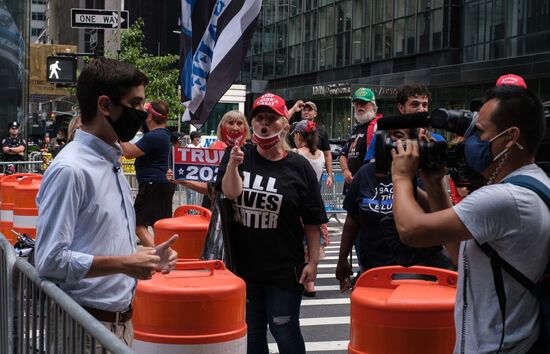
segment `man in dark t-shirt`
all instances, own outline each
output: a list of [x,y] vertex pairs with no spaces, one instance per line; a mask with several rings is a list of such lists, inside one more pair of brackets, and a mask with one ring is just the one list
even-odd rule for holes
[[339,161],[344,177],[345,182],[344,193],[345,193],[352,179],[355,174],[363,164],[364,158],[367,150],[374,135],[377,120],[383,116],[377,113],[377,107],[373,91],[367,88],[360,88],[354,92],[352,100],[354,107],[354,116],[358,123],[351,131],[346,143],[342,149]]
[[[325,165],[327,173],[327,178],[326,183],[327,187],[331,188],[333,184],[332,159],[329,137],[325,127],[321,124],[317,124],[316,128],[318,133],[317,148],[323,152],[325,160]],[[289,111],[289,116],[290,116],[299,111],[301,112],[301,119],[314,121],[318,114],[316,104],[311,101],[304,102],[299,99]],[[287,138],[288,143],[293,148],[297,148],[290,133]],[[289,130],[292,132],[298,122],[294,122]]]
[[2,144],[4,156],[4,161],[22,161],[25,148],[26,144],[24,139],[19,135],[19,123],[14,121],[9,123],[9,136],[8,136],[2,140]]
[[168,167],[170,151],[170,133],[166,127],[166,123],[168,112],[168,104],[160,99],[144,105],[148,112],[148,116],[143,127],[144,135],[136,144],[126,143],[121,143],[125,158],[135,158],[136,175],[139,185],[134,207],[136,214],[136,233],[142,245],[154,247],[154,240],[148,229],[149,226],[153,226],[157,220],[172,217],[172,200],[175,189],[175,185],[168,182],[166,175]]

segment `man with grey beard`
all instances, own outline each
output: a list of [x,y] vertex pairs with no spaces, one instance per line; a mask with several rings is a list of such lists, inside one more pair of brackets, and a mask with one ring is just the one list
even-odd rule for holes
[[342,150],[339,158],[339,162],[343,172],[345,182],[344,191],[344,195],[353,177],[358,170],[362,166],[367,149],[374,135],[377,120],[383,116],[377,113],[377,107],[374,94],[372,90],[368,88],[360,88],[354,92],[352,100],[354,107],[354,116],[358,124],[352,128],[348,139]]

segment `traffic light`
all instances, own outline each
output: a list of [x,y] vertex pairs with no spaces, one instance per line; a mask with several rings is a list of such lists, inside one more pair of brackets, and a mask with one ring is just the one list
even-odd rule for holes
[[51,112],[50,115],[50,119],[55,122],[56,118],[56,112]]

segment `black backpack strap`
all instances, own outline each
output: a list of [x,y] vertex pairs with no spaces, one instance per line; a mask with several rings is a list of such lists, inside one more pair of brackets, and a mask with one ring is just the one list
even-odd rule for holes
[[[506,261],[500,257],[496,251],[487,243],[481,244],[476,240],[477,244],[481,249],[491,260],[491,265],[493,268],[493,263],[498,267],[503,269],[518,282],[531,292],[535,292],[536,283],[534,282],[519,271]],[[537,295],[534,293],[535,297]]]
[[[497,352],[498,354],[502,348],[505,330],[506,297],[502,273],[502,269],[506,271],[513,278],[531,292],[537,299],[539,295],[537,284],[531,280],[499,256],[497,252],[487,243],[481,244],[474,239],[479,248],[485,253],[490,260],[494,282],[502,318],[502,322],[503,328],[499,348]],[[544,201],[550,210],[550,189],[536,179],[530,176],[518,175],[507,179],[502,183],[509,183],[523,187],[533,191]]]

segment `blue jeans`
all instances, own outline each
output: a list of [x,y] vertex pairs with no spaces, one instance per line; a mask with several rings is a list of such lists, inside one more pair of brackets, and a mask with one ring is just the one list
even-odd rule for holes
[[265,354],[269,353],[267,339],[267,324],[278,345],[279,353],[284,354],[305,354],[305,344],[301,332],[299,324],[299,316],[302,293],[297,290],[290,290],[282,289],[271,285],[256,283],[247,283],[246,321],[248,326],[247,343],[247,354]]

